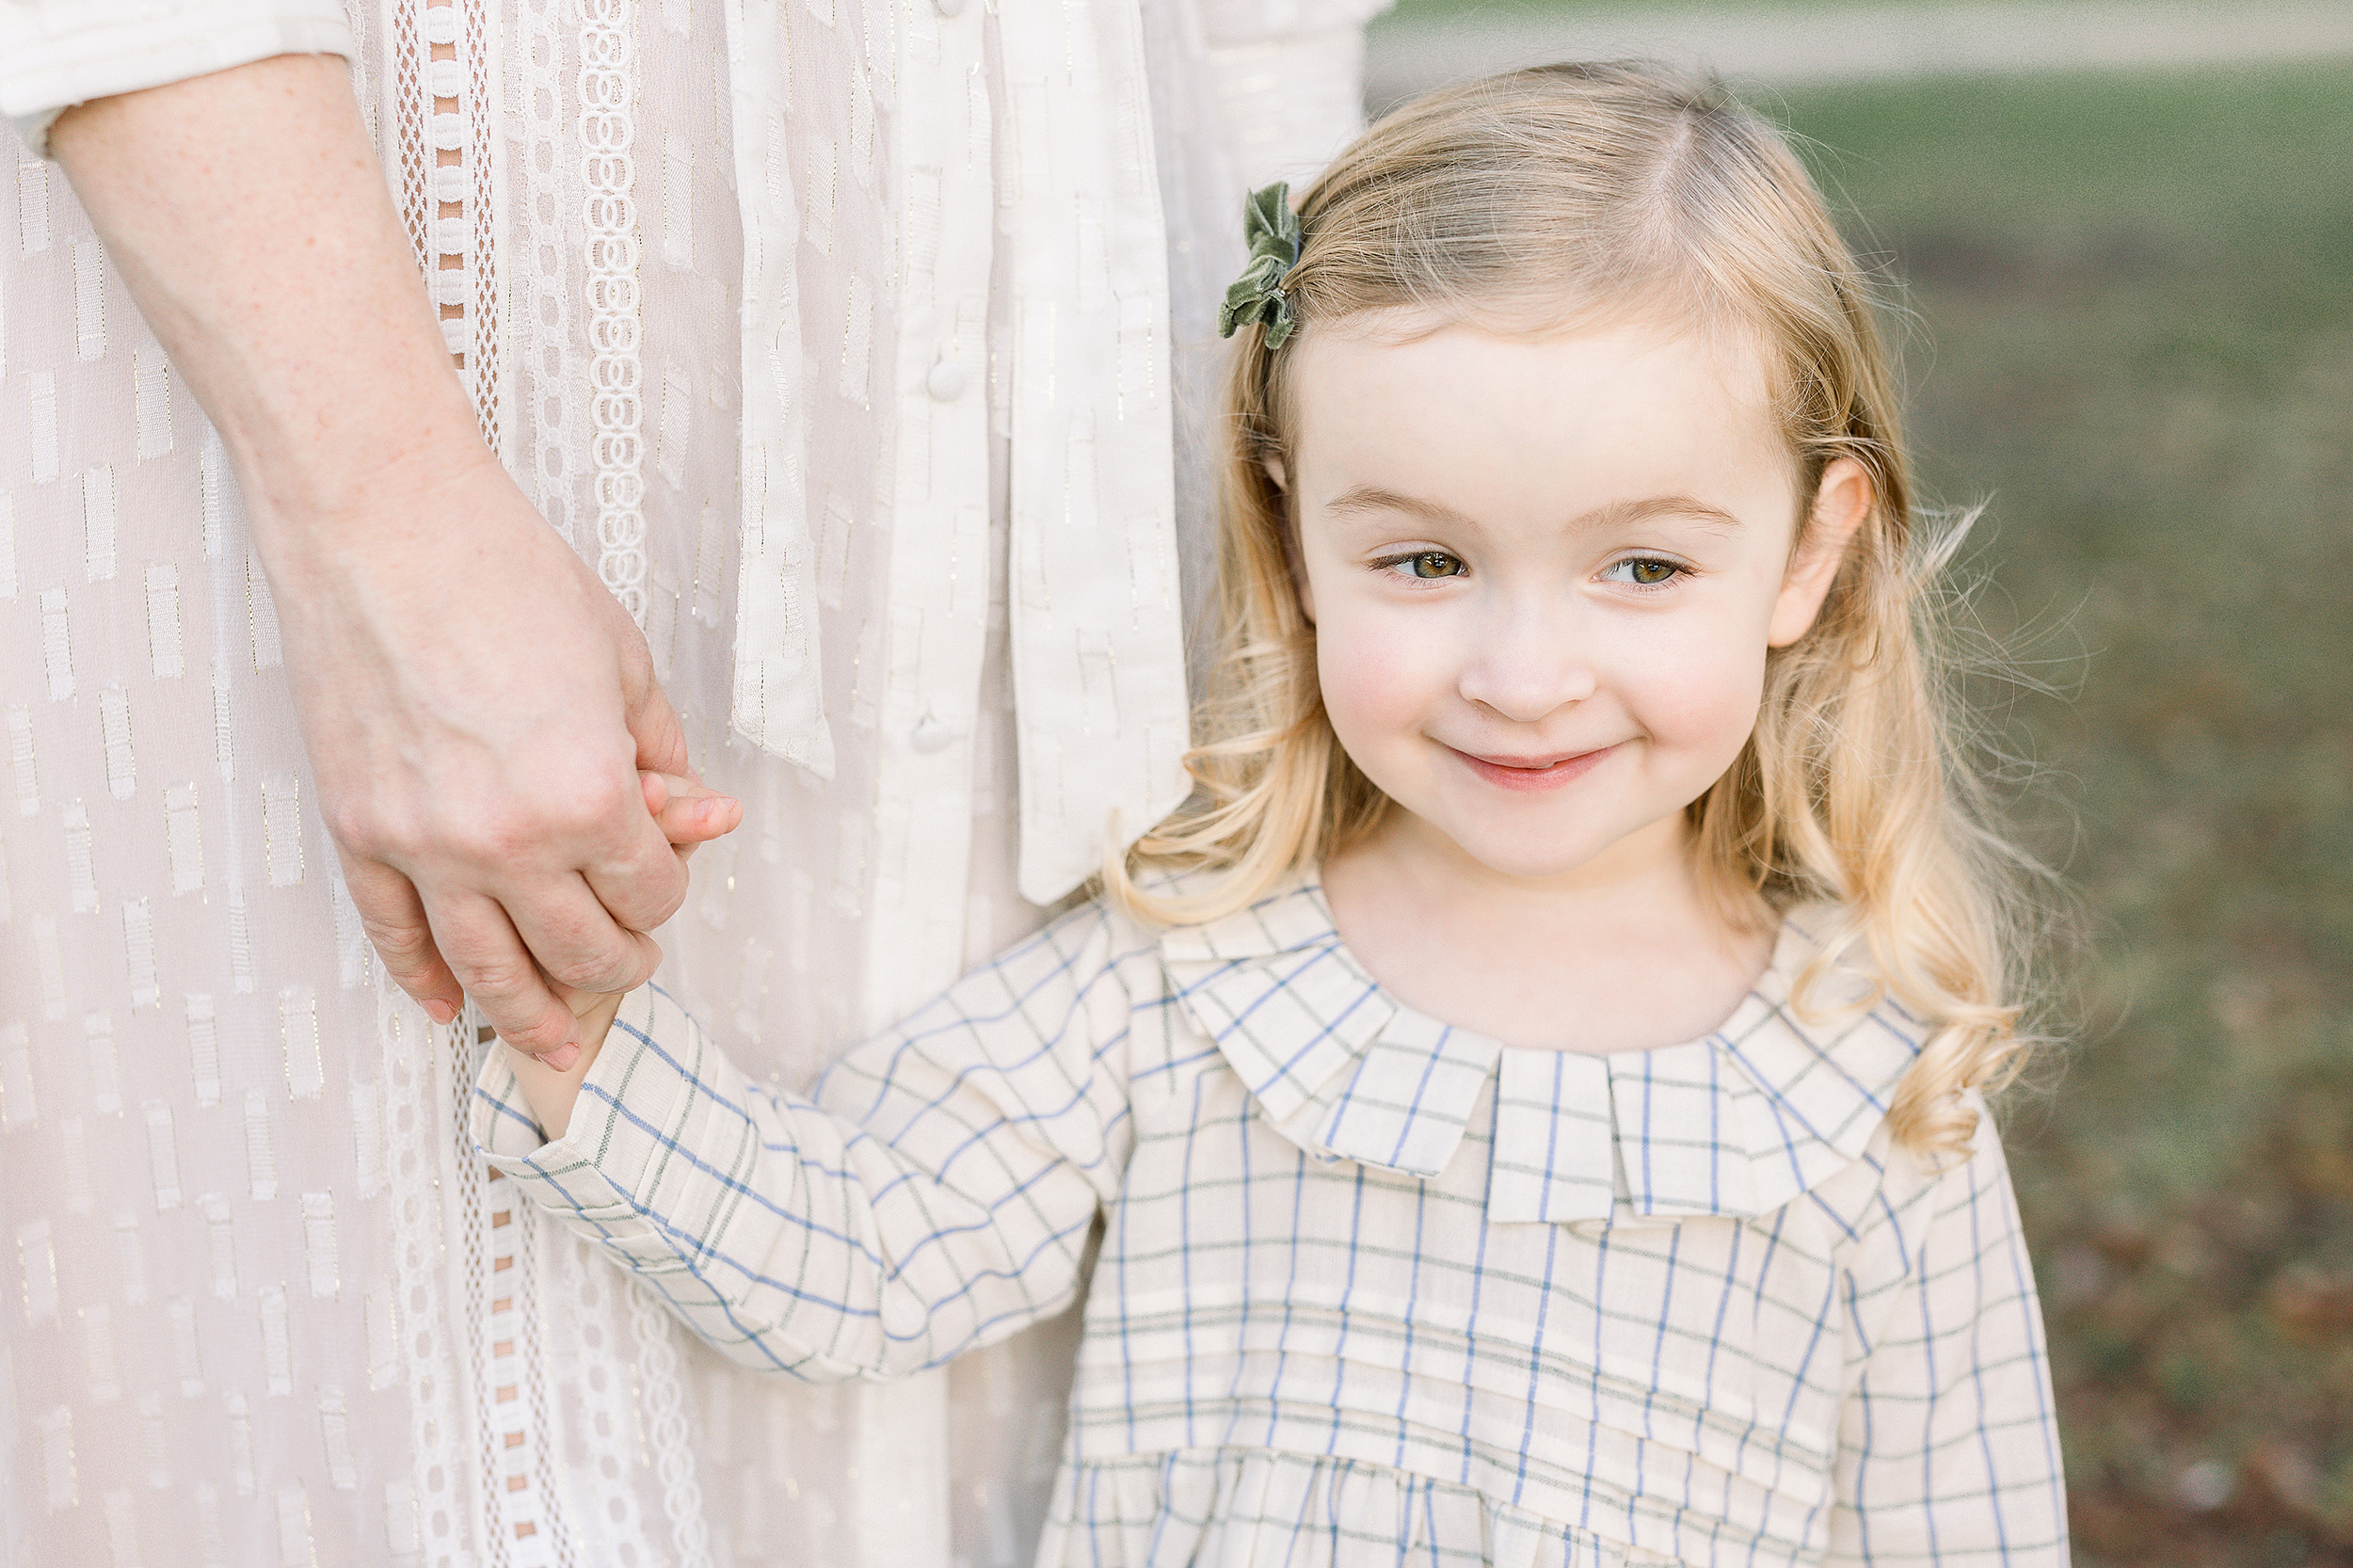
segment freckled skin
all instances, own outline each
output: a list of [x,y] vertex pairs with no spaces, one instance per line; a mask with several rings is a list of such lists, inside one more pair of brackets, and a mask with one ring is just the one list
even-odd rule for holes
[[[1793,562],[1798,471],[1769,413],[1766,376],[1750,346],[1632,327],[1527,339],[1390,316],[1309,330],[1297,344],[1295,486],[1305,604],[1316,622],[1324,705],[1349,755],[1400,807],[1378,835],[1327,866],[1326,886],[1350,943],[1392,990],[1440,1016],[1522,1043],[1603,1050],[1654,1045],[1704,1033],[1730,1011],[1766,958],[1767,936],[1714,914],[1690,863],[1680,813],[1733,763],[1755,724],[1769,647],[1796,640],[1810,625],[1849,531],[1869,506],[1868,480],[1847,461],[1826,472],[1806,549]],[[1563,1030],[1561,983],[1588,968],[1592,984],[1613,995],[1636,973],[1685,1001],[1579,1002],[1580,1028]]]

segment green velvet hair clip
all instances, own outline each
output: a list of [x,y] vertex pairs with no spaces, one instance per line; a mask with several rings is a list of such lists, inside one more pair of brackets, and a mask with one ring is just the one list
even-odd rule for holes
[[1276,183],[1250,194],[1245,202],[1245,234],[1251,256],[1241,277],[1228,288],[1219,314],[1220,336],[1229,338],[1240,326],[1254,320],[1264,324],[1267,349],[1279,349],[1297,325],[1297,309],[1280,286],[1300,259],[1303,240],[1300,220],[1289,203],[1287,183]]

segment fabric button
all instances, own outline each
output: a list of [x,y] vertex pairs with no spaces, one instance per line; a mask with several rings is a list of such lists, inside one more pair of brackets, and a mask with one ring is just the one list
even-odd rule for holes
[[933,366],[928,375],[926,384],[928,392],[934,399],[943,402],[952,401],[961,396],[967,385],[967,377],[963,369],[952,360],[943,357]]
[[941,16],[951,18],[960,15],[965,8],[965,0],[934,0],[936,8]]
[[953,739],[953,733],[949,727],[932,715],[927,714],[914,727],[909,738],[910,746],[919,753],[931,754],[943,750],[951,744]]

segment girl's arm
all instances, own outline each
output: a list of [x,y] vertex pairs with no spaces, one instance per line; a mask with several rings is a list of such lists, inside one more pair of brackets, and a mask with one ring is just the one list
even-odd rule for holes
[[1911,1238],[1894,1276],[1882,1284],[1858,1280],[1852,1328],[1866,1352],[1843,1411],[1829,1563],[2067,1568],[2069,1554],[2060,1447],[2041,1318],[2015,1198],[1991,1116],[1981,1116],[1978,1145],[1970,1159],[1940,1176],[1925,1196],[1926,1226]]
[[629,993],[602,1046],[584,1064],[560,1136],[546,1142],[513,1054],[498,1052],[478,1080],[472,1127],[487,1157],[542,1207],[657,1289],[701,1337],[740,1365],[813,1379],[895,1374],[939,1363],[1061,1310],[1077,1293],[1082,1250],[1098,1207],[1115,1192],[1130,1145],[1125,1052],[1133,973],[1158,975],[1157,950],[1095,907],[1077,912],[963,981],[911,1018],[843,1059],[820,1091],[825,1109],[751,1079],[726,1059],[680,1004],[657,986]]

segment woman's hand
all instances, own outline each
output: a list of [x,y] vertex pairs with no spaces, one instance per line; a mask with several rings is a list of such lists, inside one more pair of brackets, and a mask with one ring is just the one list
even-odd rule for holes
[[684,740],[636,629],[604,587],[486,456],[470,469],[335,520],[333,549],[288,548],[276,573],[288,664],[327,821],[334,833],[352,896],[391,976],[441,1018],[471,997],[502,1036],[523,1051],[554,1049],[575,1037],[574,1016],[554,989],[620,993],[648,978],[661,955],[647,932],[665,920],[684,898],[686,874],[640,799],[638,769],[686,774]]
[[649,975],[659,952],[645,936],[682,902],[686,876],[639,800],[635,769],[688,772],[679,719],[654,681],[644,639],[588,569],[539,518],[482,441],[338,58],[283,56],[72,109],[55,124],[51,144],[147,319],[219,433],[238,471],[248,526],[271,583],[322,813],[335,838],[354,902],[392,978],[442,1022],[471,995],[504,1038],[528,1050],[552,1050],[577,1037],[577,1018],[550,984],[622,991]]
[[[623,995],[583,991],[558,984],[557,994],[574,1016],[574,1040],[538,1057],[510,1049],[510,1064],[547,1141],[563,1137],[575,1100],[616,1015]],[[741,820],[741,804],[685,777],[648,772],[640,775],[645,803],[656,824],[683,862],[699,843],[729,832]]]

